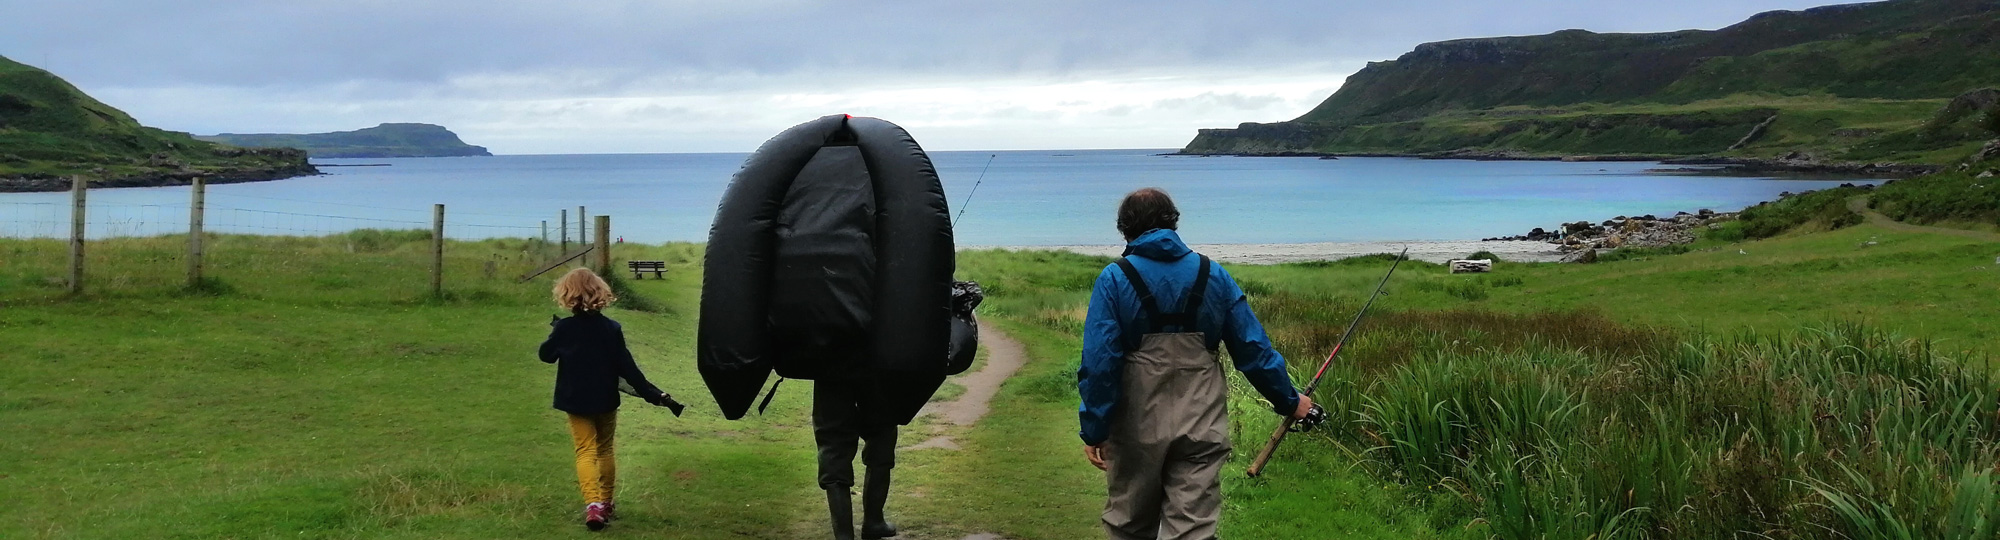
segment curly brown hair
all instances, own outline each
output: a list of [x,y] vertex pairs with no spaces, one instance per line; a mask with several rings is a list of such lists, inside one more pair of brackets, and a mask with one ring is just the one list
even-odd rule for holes
[[1148,187],[1133,191],[1126,196],[1120,205],[1117,216],[1117,228],[1128,242],[1151,230],[1158,229],[1176,230],[1180,215],[1172,200],[1164,191],[1157,188]]
[[553,297],[559,307],[575,311],[600,311],[617,299],[607,282],[587,268],[576,268],[558,279],[553,288]]

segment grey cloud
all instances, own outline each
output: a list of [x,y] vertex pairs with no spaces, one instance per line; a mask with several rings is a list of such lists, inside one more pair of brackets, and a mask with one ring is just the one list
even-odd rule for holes
[[1153,103],[1153,107],[1163,109],[1197,108],[1208,109],[1258,110],[1288,102],[1286,98],[1274,95],[1246,95],[1235,93],[1220,94],[1212,92],[1205,92],[1193,97],[1159,100]]
[[1648,2],[1644,1],[1532,0],[1504,3],[1478,0],[1217,2],[1213,1],[1085,2],[1042,0],[972,3],[903,0],[884,2],[784,1],[545,1],[541,2],[340,0],[139,2],[104,0],[1,0],[0,53],[35,63],[43,55],[64,73],[87,84],[109,86],[225,85],[230,86],[313,86],[352,80],[437,84],[466,74],[568,71],[600,74],[605,78],[583,90],[609,93],[630,82],[662,74],[701,81],[720,74],[780,75],[1019,74],[1056,75],[1075,72],[1199,65],[1285,65],[1308,61],[1349,61],[1391,58],[1419,42],[1482,35],[1538,33],[1578,26],[1603,31],[1652,31],[1725,25],[1761,10],[1813,5],[1799,0]]
[[[1166,147],[1186,141],[1195,128],[1287,119],[1310,108],[1364,61],[1394,58],[1421,42],[1476,36],[1534,34],[1569,28],[1619,32],[1721,27],[1765,10],[1805,8],[1824,0],[1600,0],[1222,1],[1158,0],[1149,2],[1032,0],[993,2],[777,0],[197,0],[154,2],[123,0],[0,0],[0,55],[48,68],[151,125],[195,132],[326,131],[400,120],[441,123],[501,152],[749,150],[775,130],[829,111],[895,114],[907,125],[933,124],[925,133],[942,148]],[[1004,95],[998,89],[1107,81],[1149,89],[1129,95]],[[1250,78],[1286,78],[1278,87]]]

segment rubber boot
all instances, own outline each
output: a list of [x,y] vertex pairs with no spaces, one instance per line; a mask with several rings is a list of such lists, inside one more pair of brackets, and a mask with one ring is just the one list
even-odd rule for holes
[[863,511],[864,517],[861,532],[863,540],[871,540],[894,537],[898,534],[896,527],[884,519],[884,508],[889,492],[892,469],[869,467],[866,472],[863,494]]
[[831,522],[835,540],[854,540],[854,535],[852,504],[852,494],[846,486],[826,490]]

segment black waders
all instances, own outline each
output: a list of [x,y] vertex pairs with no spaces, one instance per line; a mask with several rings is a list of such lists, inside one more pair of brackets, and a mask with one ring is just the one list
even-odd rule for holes
[[818,448],[819,484],[827,493],[835,539],[850,540],[854,535],[851,488],[856,484],[853,462],[858,452],[866,469],[866,482],[863,486],[863,538],[874,539],[896,536],[896,529],[883,517],[890,486],[891,473],[895,465],[896,423],[876,417],[864,388],[866,379],[830,376],[814,381],[814,403],[813,416],[815,437]]

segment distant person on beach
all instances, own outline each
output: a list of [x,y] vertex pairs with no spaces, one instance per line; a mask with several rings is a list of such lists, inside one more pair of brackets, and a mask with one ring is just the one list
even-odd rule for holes
[[614,495],[616,470],[613,446],[621,379],[628,383],[633,393],[652,404],[671,408],[679,416],[682,406],[644,377],[626,346],[620,325],[601,312],[616,299],[606,282],[587,268],[577,268],[559,279],[552,290],[558,307],[571,311],[572,317],[551,320],[552,332],[538,350],[541,361],[558,364],[553,407],[566,413],[573,438],[579,486],[586,502],[583,519],[590,530],[601,530],[616,517]]
[[1091,464],[1107,472],[1108,498],[1101,520],[1109,539],[1207,540],[1215,538],[1221,503],[1219,475],[1230,447],[1224,374],[1216,351],[1226,342],[1236,367],[1280,414],[1303,419],[1313,407],[1311,399],[1295,391],[1282,356],[1275,350],[1237,283],[1218,265],[1191,250],[1176,233],[1179,212],[1165,191],[1147,187],[1128,194],[1118,209],[1117,227],[1127,242],[1125,256],[1102,270],[1095,283],[1085,320],[1078,386],[1082,401],[1079,412],[1085,456]]

